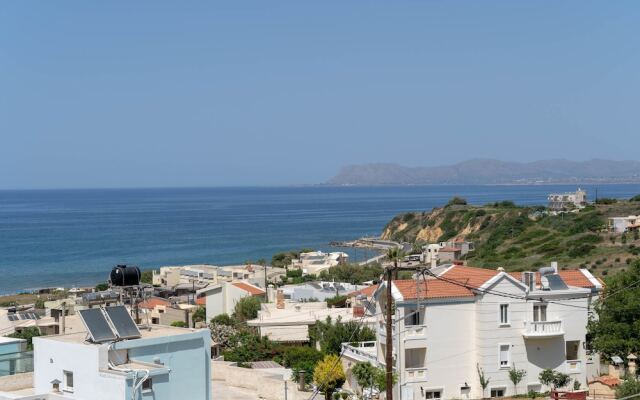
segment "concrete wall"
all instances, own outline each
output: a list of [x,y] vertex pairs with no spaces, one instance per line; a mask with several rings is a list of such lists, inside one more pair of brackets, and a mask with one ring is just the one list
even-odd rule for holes
[[30,373],[25,373],[7,376],[0,377],[0,391],[14,391],[28,388],[33,387],[34,381],[34,377],[32,372],[28,372]]
[[[266,400],[282,400],[285,396],[285,385],[282,370],[277,369],[278,372],[270,372],[270,370],[260,370],[243,368],[237,367],[235,363],[220,361],[211,361],[212,380],[223,381],[228,385],[252,390],[256,391],[257,397]],[[308,400],[312,392],[301,392],[297,390],[297,384],[289,380],[287,383],[287,400]],[[320,400],[323,396],[317,396],[316,399]]]

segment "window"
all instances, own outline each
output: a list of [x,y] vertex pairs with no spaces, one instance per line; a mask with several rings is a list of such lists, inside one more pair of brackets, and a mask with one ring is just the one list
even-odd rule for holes
[[441,399],[442,396],[441,395],[442,391],[438,390],[426,390],[424,394],[425,399]]
[[74,387],[73,372],[67,371],[63,371],[64,379],[64,390],[67,391],[72,392]]
[[405,368],[411,369],[414,368],[424,368],[426,360],[426,348],[416,348],[414,349],[405,349],[405,355],[404,360],[405,364]]
[[533,312],[533,321],[536,322],[543,322],[547,321],[547,305],[545,304],[536,304],[538,305],[534,305]]
[[509,314],[508,310],[509,306],[508,304],[501,304],[500,307],[500,325],[508,325],[509,323]]
[[509,364],[509,359],[510,345],[508,344],[501,344],[499,347],[499,356],[500,368],[508,368]]
[[421,311],[417,309],[406,308],[405,314],[406,316],[405,321],[405,325],[410,326],[422,325]]
[[490,396],[491,398],[498,397],[504,397],[505,393],[505,388],[492,388],[490,391]]
[[569,361],[578,360],[579,358],[579,351],[580,341],[567,341],[565,342],[566,352],[566,360]]
[[152,378],[147,378],[142,384],[142,390],[145,391],[151,391],[152,389]]

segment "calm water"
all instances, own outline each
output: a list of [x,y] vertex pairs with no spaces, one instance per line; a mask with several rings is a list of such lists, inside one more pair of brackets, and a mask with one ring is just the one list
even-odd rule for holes
[[[117,263],[135,264],[147,268],[165,265],[194,263],[229,264],[270,257],[275,252],[304,247],[327,249],[327,242],[379,234],[385,224],[397,213],[412,210],[427,210],[444,204],[452,195],[461,195],[476,205],[507,198],[519,204],[544,204],[548,192],[575,190],[575,186],[466,186],[376,187],[222,188],[173,189],[0,191],[0,293],[15,292],[23,289],[59,285],[88,284],[106,280],[111,267]],[[640,192],[640,185],[599,185],[599,196],[627,198]],[[595,191],[593,186],[585,186],[591,198]]]

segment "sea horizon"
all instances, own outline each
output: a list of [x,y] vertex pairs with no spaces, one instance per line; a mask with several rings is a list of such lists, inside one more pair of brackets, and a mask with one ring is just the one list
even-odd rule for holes
[[[502,200],[511,200],[520,205],[546,204],[547,193],[571,191],[580,186],[588,191],[589,200],[593,200],[597,188],[599,197],[627,198],[640,193],[640,184],[609,184],[455,185],[350,186],[345,185],[202,187],[162,188],[0,189],[0,270],[5,278],[0,282],[0,294],[45,287],[93,285],[106,280],[112,267],[117,264],[134,264],[146,270],[166,265],[202,264],[223,265],[241,264],[263,258],[269,261],[274,253],[303,248],[312,248],[331,251],[330,242],[380,235],[386,223],[398,213],[409,211],[426,211],[445,204],[452,196],[463,196],[472,204],[479,205]],[[351,258],[359,258],[350,249]]]

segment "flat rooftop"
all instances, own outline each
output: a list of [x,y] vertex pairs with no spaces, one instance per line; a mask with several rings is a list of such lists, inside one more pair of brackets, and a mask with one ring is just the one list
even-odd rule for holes
[[[138,327],[142,336],[140,339],[146,339],[180,335],[187,334],[199,331],[200,329],[183,328],[160,325],[152,325],[150,329],[145,326],[140,326]],[[37,338],[40,340],[50,340],[71,343],[75,343],[91,345],[97,345],[89,341],[88,340],[88,333],[86,330],[78,332],[60,335],[42,336]],[[137,339],[129,339],[126,341],[139,340]]]

